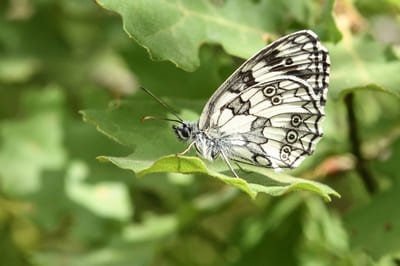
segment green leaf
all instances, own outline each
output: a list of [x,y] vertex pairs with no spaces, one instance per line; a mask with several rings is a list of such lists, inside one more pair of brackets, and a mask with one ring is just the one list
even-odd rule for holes
[[7,83],[11,83],[26,82],[34,75],[38,68],[38,64],[36,60],[32,58],[23,57],[17,58],[19,57],[8,57],[0,56],[0,81]]
[[372,91],[376,92],[380,92],[385,93],[394,97],[398,99],[400,99],[400,94],[397,93],[391,90],[386,89],[383,87],[377,84],[371,84],[361,87],[355,87],[341,90],[339,96],[339,97],[343,99],[347,94],[355,92]]
[[[253,198],[260,192],[276,196],[295,190],[305,190],[315,192],[329,201],[330,195],[339,196],[337,192],[326,186],[317,182],[292,177],[288,175],[257,167],[243,166],[243,173],[239,172],[242,178],[233,178],[225,165],[221,160],[210,163],[206,163],[198,157],[193,157],[170,155],[166,155],[183,151],[185,146],[178,142],[171,129],[167,127],[167,123],[163,121],[150,121],[140,122],[140,118],[150,113],[161,117],[165,116],[158,105],[152,101],[133,99],[129,101],[121,102],[112,109],[104,111],[98,110],[92,110],[82,111],[83,119],[96,125],[97,129],[121,144],[125,144],[134,149],[134,153],[126,157],[99,156],[99,160],[112,162],[120,168],[132,170],[139,177],[150,173],[171,172],[187,174],[194,173],[209,175],[229,185],[234,186],[249,194]],[[199,106],[197,101],[185,101],[187,106]],[[228,175],[220,173],[227,170]],[[250,175],[245,171],[253,171]],[[190,116],[187,113],[184,117]]]
[[[400,99],[400,89],[398,85],[400,82],[400,61],[390,59],[385,56],[385,47],[367,36],[359,37],[351,37],[347,36],[339,43],[335,46],[331,45],[327,45],[331,58],[331,77],[330,82],[331,86],[329,91],[333,97],[341,97],[340,93],[346,93],[356,90],[364,89],[382,91],[391,94]],[[345,92],[341,91],[346,90]]]
[[170,172],[189,174],[193,173],[204,174],[218,179],[227,184],[238,188],[250,195],[253,198],[260,192],[275,196],[279,196],[290,191],[303,190],[314,192],[318,194],[328,201],[331,200],[330,195],[341,197],[338,193],[326,185],[313,181],[293,177],[287,174],[274,172],[273,170],[263,169],[258,167],[244,166],[242,168],[247,170],[251,170],[262,175],[243,173],[239,172],[240,178],[232,177],[231,173],[228,175],[222,174],[215,169],[211,163],[207,164],[198,157],[189,157],[185,156],[169,155],[162,157],[157,160],[149,167],[141,168],[146,162],[136,160],[134,153],[130,156],[126,157],[119,157],[101,156],[97,158],[103,161],[109,161],[121,168],[131,170],[139,177],[153,173]]
[[40,176],[42,171],[47,170],[57,170],[62,168],[66,160],[65,151],[62,145],[63,136],[62,127],[62,116],[60,111],[64,99],[64,95],[58,87],[49,87],[43,90],[25,92],[23,106],[27,115],[21,119],[15,120],[1,121],[0,136],[2,143],[0,150],[0,170],[1,182],[5,191],[14,194],[25,194],[37,191],[40,187]]
[[[302,198],[292,195],[280,200],[271,206],[264,206],[267,210],[261,215],[257,215],[241,217],[239,221],[240,225],[235,232],[237,238],[229,241],[235,241],[233,246],[240,247],[242,255],[237,257],[235,263],[231,264],[236,266],[243,265],[251,265],[255,266],[268,265],[297,265],[299,245],[303,232],[302,224],[305,216]],[[264,258],[268,258],[268,264],[265,263]],[[286,239],[280,242],[279,239]]]
[[131,265],[144,266],[151,264],[160,248],[168,238],[176,232],[178,226],[176,217],[172,215],[166,216],[147,216],[145,220],[141,223],[133,223],[123,228],[119,238],[117,238],[106,246],[94,249],[87,252],[76,252],[69,250],[62,252],[50,250],[46,250],[36,253],[35,257],[37,263],[45,265],[58,265],[59,261],[63,261],[63,265],[70,266],[82,265],[89,266]]
[[[192,71],[200,65],[198,54],[199,47],[204,43],[213,43],[222,45],[225,51],[229,54],[244,58],[248,58],[264,46],[267,40],[275,37],[273,33],[284,24],[289,24],[293,18],[288,13],[286,6],[271,0],[254,2],[237,0],[220,2],[199,0],[191,1],[183,1],[173,0],[169,1],[153,0],[138,0],[134,1],[114,0],[95,0],[99,5],[116,12],[122,16],[124,28],[128,35],[135,40],[148,51],[151,57],[156,60],[169,60],[182,69]],[[305,12],[310,11],[310,3],[302,2],[289,10],[295,18],[302,19],[306,16]],[[321,16],[320,22],[330,18],[326,25],[325,30],[336,30],[330,12],[323,11],[329,15]],[[315,7],[319,9],[319,2],[314,2]],[[308,24],[301,28],[310,28]],[[298,9],[302,14],[298,16]]]
[[[325,265],[326,261],[326,254],[334,254],[336,265],[353,265],[344,263],[348,258],[347,254],[349,253],[348,236],[340,218],[342,218],[335,212],[331,212],[329,207],[316,197],[309,197],[304,202],[306,206],[306,214],[303,215],[303,233],[304,243],[298,247],[301,251],[299,260],[303,262],[302,265]],[[345,260],[340,263],[339,260]],[[357,266],[362,264],[353,264]]]
[[[316,24],[315,31],[318,35],[321,40],[328,40],[336,43],[337,42],[342,38],[342,35],[338,28],[337,28],[335,23],[335,19],[333,15],[334,6],[336,2],[337,1],[331,0],[327,0],[329,1],[323,1],[323,5],[321,13],[317,23]],[[291,1],[292,4],[295,1]]]
[[[249,57],[255,51],[264,46],[262,36],[268,33],[261,28],[253,25],[249,21],[259,20],[259,13],[252,12],[253,19],[249,20],[249,11],[254,10],[245,7],[253,4],[247,1],[230,1],[227,6],[220,8],[207,1],[168,1],[150,0],[128,1],[116,1],[98,0],[97,3],[103,7],[118,12],[123,17],[125,31],[140,44],[148,50],[152,58],[158,60],[169,60],[179,67],[191,71],[199,66],[198,49],[203,41],[221,43],[229,53]],[[248,10],[238,22],[228,17],[236,12]],[[264,16],[265,24],[270,24],[271,20]]]
[[70,164],[68,171],[66,181],[66,192],[69,198],[76,202],[76,203],[84,206],[95,214],[102,217],[111,218],[122,221],[129,221],[132,215],[130,206],[129,193],[126,186],[122,183],[109,181],[105,182],[99,182],[95,184],[89,184],[85,183],[85,179],[88,175],[88,167],[82,162],[77,161]]
[[398,210],[398,204],[400,200],[400,187],[397,185],[389,190],[373,197],[370,203],[354,210],[345,217],[345,223],[350,235],[350,241],[353,248],[357,249],[361,249],[367,252],[377,259],[387,254],[397,254],[400,246],[400,213]]
[[145,163],[135,160],[135,158],[125,157],[122,158],[102,156],[98,159],[105,161],[109,161],[121,168],[134,171],[138,177],[154,173],[171,172],[186,174],[190,174],[195,173],[208,175],[218,179],[226,184],[237,187],[247,193],[254,198],[257,193],[255,190],[251,190],[249,186],[245,180],[231,177],[220,173],[209,168],[206,165],[202,160],[197,157],[188,157],[184,156],[168,155],[155,160],[150,167],[144,168],[138,168],[138,165],[142,165]]

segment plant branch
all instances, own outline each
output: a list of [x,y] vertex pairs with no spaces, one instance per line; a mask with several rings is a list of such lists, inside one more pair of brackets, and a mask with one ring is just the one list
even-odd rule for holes
[[355,113],[354,104],[354,93],[348,93],[344,99],[347,108],[349,131],[349,137],[351,144],[352,152],[356,158],[356,170],[362,179],[363,182],[369,193],[372,194],[376,192],[378,188],[378,185],[368,166],[368,162],[363,156],[361,150],[361,141],[359,135],[358,128],[358,124]]

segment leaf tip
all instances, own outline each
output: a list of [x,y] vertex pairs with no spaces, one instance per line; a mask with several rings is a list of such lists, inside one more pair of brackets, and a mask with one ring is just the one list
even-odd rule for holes
[[101,162],[110,162],[109,158],[106,156],[97,156],[96,159]]

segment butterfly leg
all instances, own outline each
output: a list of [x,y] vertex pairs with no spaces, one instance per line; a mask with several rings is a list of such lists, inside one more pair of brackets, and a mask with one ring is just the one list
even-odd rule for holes
[[244,169],[240,164],[236,163],[235,163],[241,171],[242,171],[247,174],[250,174],[254,172]]
[[223,151],[220,151],[220,153],[223,159],[226,163],[233,174],[236,178],[240,178],[239,177],[231,165],[228,159]]
[[191,142],[185,150],[181,152],[176,154],[177,156],[181,156],[188,152],[195,143],[194,141],[192,142]]

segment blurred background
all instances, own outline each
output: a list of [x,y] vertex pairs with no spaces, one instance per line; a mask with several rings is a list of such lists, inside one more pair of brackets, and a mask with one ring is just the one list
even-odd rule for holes
[[[226,53],[224,44],[203,42],[199,50],[199,65],[186,72],[169,61],[152,61],[147,51],[125,33],[121,16],[104,8],[92,1],[72,0],[1,0],[0,5],[0,266],[39,265],[116,265],[355,265],[400,265],[400,82],[400,3],[396,0],[280,1],[247,1],[247,13],[258,12],[258,5],[270,5],[265,16],[276,22],[264,25],[253,24],[274,36],[280,36],[297,30],[311,28],[317,32],[332,54],[332,77],[324,125],[325,137],[317,147],[317,152],[294,175],[327,183],[343,196],[328,203],[316,194],[295,191],[277,198],[260,193],[254,201],[247,195],[212,178],[192,175],[160,174],[137,179],[133,173],[95,159],[98,155],[126,156],[133,152],[133,147],[118,143],[89,123],[83,122],[79,110],[106,110],[120,100],[146,97],[137,92],[139,85],[143,85],[161,97],[206,101],[215,90],[244,60]],[[197,3],[206,3],[216,9],[221,8],[230,19],[235,20],[244,12],[226,8],[233,0],[201,0],[191,2],[195,11]],[[125,21],[133,10],[126,9],[121,5],[120,13]],[[129,0],[141,3],[141,8],[158,0],[147,1]],[[144,26],[139,24],[125,25],[126,29]],[[171,5],[180,5],[178,1],[170,1]]]

